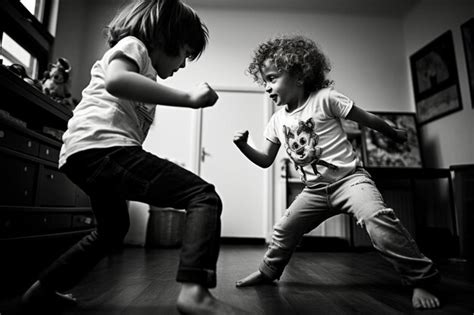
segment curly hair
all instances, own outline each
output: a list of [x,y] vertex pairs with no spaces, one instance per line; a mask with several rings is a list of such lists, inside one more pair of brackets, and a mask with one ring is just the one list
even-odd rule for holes
[[271,39],[259,45],[255,51],[251,62],[246,72],[253,77],[254,81],[260,85],[264,85],[264,81],[262,77],[262,66],[267,59],[271,60],[279,71],[285,71],[292,75],[297,76],[302,78],[305,92],[309,93],[331,85],[335,82],[326,78],[331,69],[329,61],[322,51],[318,47],[314,41],[306,37],[299,35],[293,36],[282,36]]

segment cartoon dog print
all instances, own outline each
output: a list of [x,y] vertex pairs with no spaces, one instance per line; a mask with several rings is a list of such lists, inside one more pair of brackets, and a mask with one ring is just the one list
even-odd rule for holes
[[315,174],[319,174],[316,165],[318,164],[333,170],[338,169],[338,167],[332,164],[320,159],[322,152],[322,148],[316,146],[319,142],[319,136],[315,133],[314,128],[315,124],[312,118],[310,118],[305,122],[299,120],[298,125],[294,130],[286,126],[283,126],[283,130],[286,142],[286,151],[295,164],[295,168],[299,171],[304,181],[306,181],[306,174],[304,171],[303,167],[309,165],[311,166]]

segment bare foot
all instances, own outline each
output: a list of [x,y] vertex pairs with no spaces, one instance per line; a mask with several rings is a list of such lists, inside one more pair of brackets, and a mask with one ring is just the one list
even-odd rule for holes
[[25,305],[32,305],[41,304],[46,305],[51,303],[55,305],[64,306],[73,305],[77,304],[77,299],[70,294],[63,294],[56,291],[52,291],[47,289],[37,280],[23,295],[21,298],[21,303]]
[[182,314],[220,314],[232,315],[243,314],[250,314],[243,310],[236,308],[217,299],[211,295],[208,289],[198,284],[192,283],[183,283],[181,291],[178,298],[177,305],[178,311]]
[[259,271],[257,271],[253,273],[242,279],[237,281],[236,283],[236,287],[241,287],[257,285],[262,284],[268,284],[273,282],[274,281],[263,274]]
[[436,308],[440,307],[440,302],[438,298],[434,295],[426,290],[421,288],[414,288],[413,292],[412,301],[413,307],[417,309],[429,309]]

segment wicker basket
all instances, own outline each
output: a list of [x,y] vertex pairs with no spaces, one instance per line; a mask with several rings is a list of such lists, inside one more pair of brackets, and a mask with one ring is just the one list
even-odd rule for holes
[[177,247],[181,246],[185,224],[185,211],[171,208],[161,208],[150,206],[147,228],[146,241],[146,247]]

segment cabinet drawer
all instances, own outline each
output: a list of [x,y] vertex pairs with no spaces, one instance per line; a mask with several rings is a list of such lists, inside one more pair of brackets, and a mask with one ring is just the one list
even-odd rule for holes
[[71,214],[67,213],[34,213],[22,212],[18,213],[12,212],[8,212],[4,213],[0,213],[0,237],[8,238],[9,237],[15,237],[28,236],[52,233],[67,230],[71,228]]
[[93,215],[91,214],[76,214],[72,216],[72,227],[75,228],[91,228],[95,226],[95,220]]
[[76,189],[75,185],[62,173],[56,169],[45,166],[40,168],[38,179],[38,187],[37,202],[39,206],[74,206],[75,203]]
[[90,199],[88,195],[82,190],[78,187],[76,187],[76,195],[75,206],[80,207],[90,207]]
[[38,168],[38,165],[32,162],[19,158],[15,158],[5,154],[0,153],[0,204],[7,205],[32,205],[34,201],[35,185]]
[[32,155],[37,156],[39,151],[39,143],[35,140],[29,137],[14,130],[0,126],[0,145],[8,148]]
[[50,146],[42,144],[40,144],[39,149],[39,157],[44,159],[47,160],[57,163],[59,159],[59,150]]
[[68,229],[71,227],[71,214],[66,214],[68,213],[63,214],[56,213],[52,214],[46,214],[40,215],[40,219],[42,223],[42,231],[45,231],[50,232]]

